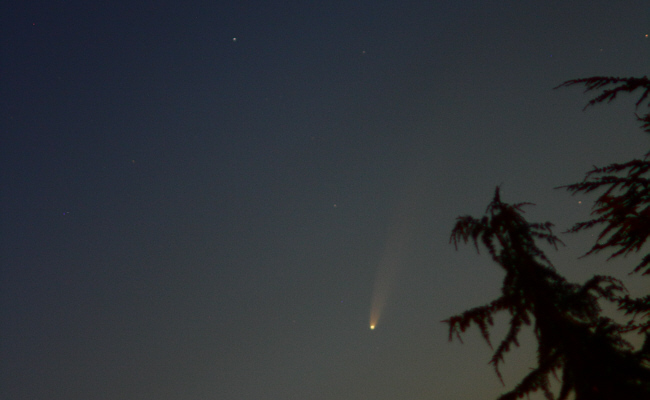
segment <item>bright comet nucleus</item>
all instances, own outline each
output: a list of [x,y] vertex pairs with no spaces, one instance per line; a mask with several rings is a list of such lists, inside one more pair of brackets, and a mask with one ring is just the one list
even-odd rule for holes
[[374,325],[370,325],[370,329],[373,330],[375,329],[375,325],[373,324]]

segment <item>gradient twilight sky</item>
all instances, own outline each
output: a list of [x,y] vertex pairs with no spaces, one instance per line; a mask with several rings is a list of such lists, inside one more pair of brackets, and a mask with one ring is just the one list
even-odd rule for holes
[[[596,75],[644,76],[650,65],[650,6],[646,0],[614,1],[203,1],[61,1],[9,2],[2,7],[0,191],[0,398],[9,400],[156,399],[283,399],[350,400],[491,399],[510,388],[535,360],[528,345],[506,358],[504,388],[488,364],[491,352],[475,329],[450,344],[443,319],[498,297],[501,277],[498,267],[469,247],[456,252],[447,240],[457,215],[481,215],[499,184],[505,202],[535,201],[527,214],[534,221],[552,220],[560,231],[589,215],[588,200],[552,188],[580,180],[591,166],[642,157],[649,145],[634,117],[633,97],[582,111],[589,98],[578,88],[551,90],[565,80]],[[627,264],[618,269],[600,256],[576,260],[591,243],[586,235],[562,237],[569,246],[550,254],[560,272],[580,283],[595,272],[627,275]],[[368,328],[375,277],[384,276],[384,308],[375,331]],[[626,276],[631,290],[648,281]]]

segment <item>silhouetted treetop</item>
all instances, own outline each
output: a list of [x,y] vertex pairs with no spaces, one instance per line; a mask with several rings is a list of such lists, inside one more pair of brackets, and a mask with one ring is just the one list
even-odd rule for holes
[[[557,399],[591,400],[650,400],[650,294],[636,298],[630,296],[620,281],[609,276],[594,276],[582,285],[571,283],[558,273],[549,259],[536,243],[542,241],[556,248],[561,241],[554,235],[550,223],[530,223],[523,217],[523,207],[531,203],[509,204],[502,202],[498,188],[483,217],[462,216],[457,219],[449,241],[455,245],[472,242],[478,251],[482,247],[486,248],[493,261],[505,271],[500,297],[485,305],[473,308],[443,321],[449,325],[449,339],[458,338],[472,325],[476,325],[491,348],[490,330],[496,313],[502,311],[510,313],[509,328],[492,355],[490,362],[500,379],[499,366],[513,346],[519,346],[518,337],[522,328],[530,325],[537,339],[537,365],[509,392],[501,396],[498,400],[514,400],[540,390],[548,400],[556,400],[549,377],[561,378]],[[593,246],[584,256],[606,250],[611,250],[610,259],[642,251],[650,236],[650,151],[644,158],[592,168],[581,182],[560,187],[573,193],[597,193],[590,220],[576,224],[567,232],[577,232],[596,227],[602,228]],[[650,81],[646,76],[639,78],[597,77],[565,81],[556,88],[583,85],[586,92],[599,92],[584,108],[613,101],[621,93],[639,93],[635,106],[650,105]],[[615,304],[628,318],[621,323],[604,316],[600,305],[607,302]],[[646,252],[632,272],[650,275],[650,252]],[[622,335],[634,332],[644,335],[646,341],[636,350]],[[650,112],[637,117],[642,123],[642,129],[650,134]]]
[[473,242],[477,249],[484,245],[494,261],[506,271],[499,298],[486,305],[470,309],[445,321],[449,326],[449,338],[458,337],[473,324],[477,325],[486,341],[491,345],[489,327],[493,325],[493,315],[503,310],[510,314],[509,329],[490,360],[500,378],[499,365],[513,345],[518,346],[518,334],[525,325],[532,325],[538,342],[538,365],[511,391],[501,396],[499,400],[511,400],[541,390],[549,400],[555,399],[550,387],[550,376],[562,370],[562,383],[558,399],[565,400],[573,392],[576,400],[599,400],[619,398],[650,400],[650,370],[642,365],[643,353],[635,352],[630,344],[621,337],[621,333],[629,331],[630,327],[622,326],[610,319],[602,316],[599,300],[617,302],[622,299],[618,294],[626,291],[623,285],[613,277],[595,276],[583,285],[570,283],[558,273],[535,241],[541,240],[555,246],[561,241],[552,233],[550,223],[530,223],[523,217],[521,208],[528,203],[511,204],[502,203],[498,187],[485,215],[479,219],[469,216],[459,217],[449,239],[453,244]]

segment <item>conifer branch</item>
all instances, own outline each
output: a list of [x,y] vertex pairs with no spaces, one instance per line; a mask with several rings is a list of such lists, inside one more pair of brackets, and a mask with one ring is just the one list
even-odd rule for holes
[[588,102],[585,109],[596,104],[604,102],[610,102],[614,100],[620,92],[625,92],[630,93],[639,89],[644,90],[636,102],[637,107],[647,100],[650,93],[650,80],[645,76],[641,78],[628,78],[608,77],[596,76],[596,77],[568,80],[554,88],[567,87],[577,85],[583,85],[586,87],[585,92],[589,92],[594,90],[598,90],[609,85],[618,85],[611,89],[606,89],[600,94]]
[[[609,259],[635,252],[639,252],[650,236],[650,179],[648,175],[650,171],[650,161],[648,161],[649,152],[643,160],[636,159],[622,164],[615,163],[601,168],[595,167],[587,173],[584,181],[571,185],[559,186],[573,193],[588,193],[601,189],[605,189],[603,193],[598,197],[593,206],[592,213],[596,218],[575,224],[568,232],[577,232],[592,228],[598,225],[604,225],[594,245],[584,256],[599,252],[606,249],[614,250]],[[634,268],[633,272],[638,272],[644,269],[643,275],[650,274],[650,253]]]
[[[472,242],[478,250],[480,243],[485,246],[495,262],[505,270],[506,274],[503,281],[502,296],[485,306],[477,307],[443,321],[449,325],[449,339],[458,338],[472,325],[476,325],[487,343],[491,346],[489,329],[493,324],[493,315],[500,311],[508,311],[510,315],[509,329],[490,359],[498,378],[503,382],[499,366],[513,346],[519,346],[518,335],[523,327],[535,323],[534,329],[538,342],[538,366],[511,391],[499,399],[508,400],[542,390],[547,398],[553,400],[548,377],[560,369],[564,370],[560,398],[565,400],[570,392],[578,393],[589,385],[598,389],[602,383],[594,381],[591,374],[599,374],[613,362],[631,370],[615,377],[620,385],[628,385],[626,374],[642,377],[650,375],[650,371],[634,365],[632,347],[620,334],[630,329],[601,316],[600,300],[615,302],[632,312],[632,302],[626,302],[618,294],[625,291],[623,284],[615,278],[604,276],[595,276],[583,285],[571,284],[556,272],[549,260],[535,243],[536,238],[554,245],[560,241],[552,234],[550,223],[529,223],[523,218],[521,207],[524,203],[512,205],[501,202],[498,186],[494,197],[486,211],[486,215],[479,219],[467,216],[458,219],[450,239],[453,244]],[[632,384],[624,393],[650,393]],[[609,358],[602,361],[593,359],[593,353],[604,352]],[[575,369],[591,371],[587,374],[575,373]],[[597,398],[577,396],[579,400]]]

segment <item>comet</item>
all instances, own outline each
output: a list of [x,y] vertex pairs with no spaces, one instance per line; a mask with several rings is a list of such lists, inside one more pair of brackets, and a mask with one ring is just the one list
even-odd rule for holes
[[395,219],[389,232],[377,270],[377,274],[374,282],[371,303],[369,326],[372,331],[378,324],[400,272],[404,268],[411,250],[412,240],[418,219],[418,204],[422,197],[418,192],[420,188],[417,184],[421,182],[416,178],[404,193],[403,200],[398,206]]
[[[371,330],[376,329],[400,272],[404,267],[412,250],[412,239],[421,216],[420,212],[424,205],[425,196],[423,190],[425,184],[429,179],[429,171],[424,168],[427,164],[419,162],[416,148],[411,167],[405,169],[412,174],[407,178],[403,180],[404,184],[401,189],[400,200],[396,207],[395,213],[385,243],[379,262],[373,287],[370,311],[369,326]],[[425,145],[417,148],[426,148]]]
[[397,228],[389,238],[386,244],[383,255],[380,261],[374,284],[372,295],[369,326],[371,330],[374,330],[378,323],[383,312],[390,294],[391,294],[397,274],[402,268],[404,255],[403,253],[406,237],[401,234],[404,230]]

